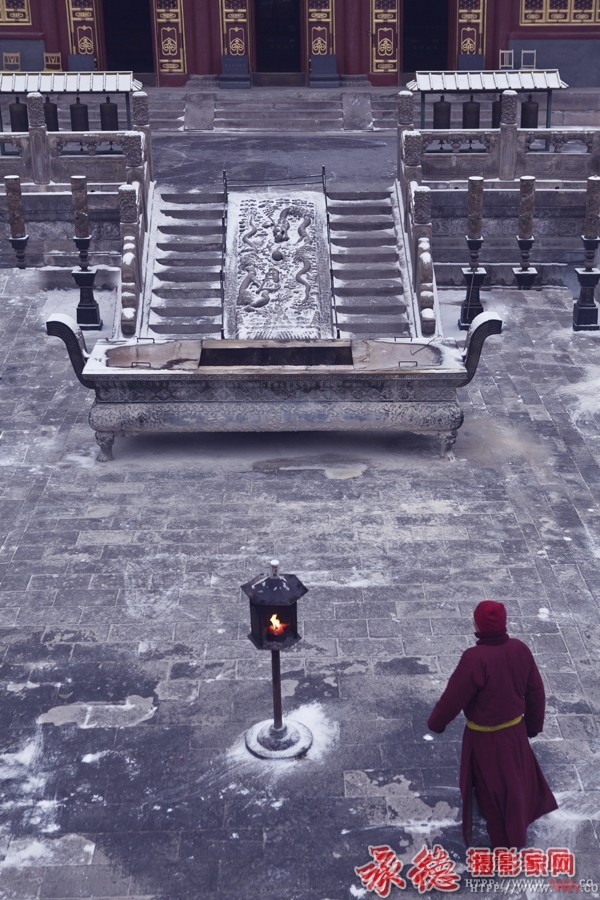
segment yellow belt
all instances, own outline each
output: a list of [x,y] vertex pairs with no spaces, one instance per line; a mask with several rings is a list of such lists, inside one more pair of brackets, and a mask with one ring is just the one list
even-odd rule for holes
[[469,729],[481,732],[495,732],[510,727],[519,723],[522,720],[523,716],[522,714],[511,720],[495,726],[487,726],[479,725],[469,720],[467,720],[466,724]]

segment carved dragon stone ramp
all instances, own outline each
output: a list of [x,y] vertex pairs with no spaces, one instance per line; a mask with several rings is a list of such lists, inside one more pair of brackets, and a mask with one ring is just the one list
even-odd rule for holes
[[334,337],[330,284],[325,199],[322,191],[282,191],[267,189],[258,194],[242,192],[230,193],[228,200],[228,226],[225,277],[225,338],[247,340],[313,340]]

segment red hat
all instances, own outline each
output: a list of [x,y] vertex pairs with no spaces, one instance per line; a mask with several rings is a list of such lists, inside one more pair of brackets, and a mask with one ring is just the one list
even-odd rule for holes
[[507,614],[505,606],[500,602],[491,600],[487,600],[479,603],[476,607],[474,613],[475,624],[479,632],[484,633],[499,633],[505,631],[507,623]]

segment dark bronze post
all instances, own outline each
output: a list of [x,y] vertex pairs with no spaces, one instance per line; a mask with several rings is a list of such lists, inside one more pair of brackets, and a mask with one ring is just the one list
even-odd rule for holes
[[582,237],[585,259],[583,267],[575,269],[580,287],[580,294],[573,307],[573,329],[577,331],[581,330],[594,331],[599,330],[598,317],[598,308],[595,302],[595,292],[600,279],[600,270],[595,265],[597,252],[600,241],[599,233],[600,229],[600,176],[590,176],[587,181],[586,207],[583,233]]
[[280,650],[271,650],[272,660],[272,683],[273,701],[274,719],[273,728],[276,732],[284,730],[282,718],[281,674],[280,667]]
[[483,240],[482,235],[482,214],[484,179],[478,176],[471,176],[468,180],[467,207],[467,231],[466,242],[469,250],[470,266],[461,269],[466,282],[467,288],[465,299],[462,304],[458,324],[460,330],[468,330],[472,321],[476,316],[484,311],[480,298],[480,288],[487,274],[486,269],[479,266],[479,256]]

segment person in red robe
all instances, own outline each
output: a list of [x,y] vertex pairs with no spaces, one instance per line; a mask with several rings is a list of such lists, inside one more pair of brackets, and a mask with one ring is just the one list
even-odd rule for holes
[[485,820],[492,847],[522,848],[526,845],[528,824],[558,807],[528,740],[542,731],[545,711],[545,694],[542,680],[531,651],[523,642],[509,637],[506,631],[507,614],[503,603],[484,601],[477,605],[474,614],[477,643],[464,652],[443,693],[428,719],[428,729],[440,734],[462,709],[467,720],[463,736],[460,770],[460,787],[462,799],[462,828],[465,845],[470,845],[472,816],[471,797],[474,790],[479,809]]

